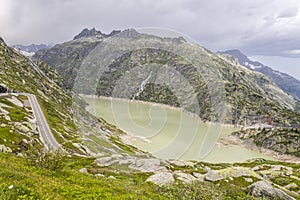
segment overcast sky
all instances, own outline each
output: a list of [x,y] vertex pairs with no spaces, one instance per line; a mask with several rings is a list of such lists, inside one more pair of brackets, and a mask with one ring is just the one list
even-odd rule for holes
[[[204,46],[214,51],[230,49],[240,49],[248,55],[260,59],[273,67],[281,70],[300,78],[300,41],[300,0],[182,0],[46,0],[0,0],[0,35],[8,44],[57,43],[70,40],[85,27],[90,28],[94,27],[103,32],[108,33],[115,29],[137,28],[144,27],[159,27],[173,29],[189,36]],[[289,60],[287,66],[282,66],[281,57],[285,60]]]

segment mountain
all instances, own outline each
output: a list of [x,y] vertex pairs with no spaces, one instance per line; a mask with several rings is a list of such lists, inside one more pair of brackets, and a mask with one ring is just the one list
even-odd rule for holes
[[[96,119],[87,113],[84,108],[85,104],[75,93],[71,94],[61,87],[63,78],[50,66],[41,61],[34,61],[22,55],[14,49],[7,46],[0,37],[0,192],[0,199],[234,199],[238,198],[247,199],[253,199],[265,197],[272,199],[290,199],[299,198],[299,187],[300,168],[298,164],[260,159],[246,161],[245,163],[218,163],[214,164],[205,162],[170,160],[160,160],[131,146],[125,144],[118,138],[124,132],[100,119]],[[201,75],[194,72],[199,68],[192,65],[177,54],[159,49],[145,48],[126,53],[118,59],[113,62],[98,86],[97,92],[111,92],[110,87],[104,88],[102,83],[114,85],[105,79],[114,80],[114,76],[125,75],[127,69],[135,64],[153,63],[168,64],[177,70],[190,81],[195,81],[194,89],[198,91],[198,100],[203,100],[205,105],[208,88],[203,84],[204,80],[215,82],[213,75],[217,73],[222,77],[217,84],[224,84],[228,102],[227,106],[244,104],[256,112],[260,109],[267,109],[275,114],[280,113],[282,120],[291,120],[291,117],[298,117],[293,111],[293,100],[279,89],[268,79],[262,75],[233,65],[221,59],[204,48],[189,45],[181,38],[162,38],[139,34],[131,29],[123,32],[124,36],[139,39],[132,41],[140,46],[139,42],[152,41],[158,46],[158,41],[181,47],[189,55],[195,51],[201,55]],[[67,156],[41,151],[27,149],[27,145],[34,141],[39,142],[38,132],[34,126],[35,122],[31,107],[24,93],[35,94],[53,134],[66,151]],[[138,88],[139,95],[134,96],[144,98],[149,96],[153,101],[162,99],[171,105],[177,98],[185,94],[189,99],[189,94],[179,92],[178,96],[172,96],[172,91],[160,84],[151,85],[146,81],[142,81],[144,89]],[[149,80],[161,72],[153,67],[132,78]],[[76,51],[80,53],[80,49],[94,39],[85,36],[75,40],[78,45]],[[73,60],[73,48],[55,57]],[[82,74],[81,78],[85,78],[89,82],[94,76]],[[153,94],[153,87],[157,87],[159,98]],[[93,72],[93,63],[86,62],[87,66],[91,66]],[[169,77],[177,83],[178,77]],[[83,73],[79,70],[71,73]],[[264,97],[262,92],[269,92]],[[259,105],[252,102],[261,101]],[[91,88],[87,87],[87,94]],[[76,92],[83,92],[82,88]],[[81,87],[74,82],[75,86]],[[222,96],[219,92],[217,97]],[[203,76],[203,80],[198,78]]]
[[53,45],[43,44],[35,44],[27,45],[15,44],[17,45],[13,45],[12,47],[18,50],[19,50],[30,53],[35,53],[40,50],[43,49],[47,48],[51,48],[52,46]]
[[86,28],[84,29],[77,35],[72,39],[75,40],[82,38],[94,37],[101,38],[105,38],[110,37],[121,32],[121,31],[114,30],[109,34],[105,34],[100,31],[98,31],[94,28],[90,29],[90,30]]
[[253,61],[248,58],[248,57],[238,50],[228,50],[226,51],[217,52],[217,54],[219,54],[225,57],[230,61],[236,62],[250,70],[259,72],[265,75],[270,78],[273,82],[277,84],[277,86],[287,93],[291,95],[300,102],[300,81],[289,75],[285,73],[280,72],[269,67],[257,61]]
[[[0,93],[0,131],[0,144],[5,144],[5,147],[9,147],[15,153],[19,147],[18,146],[22,139],[39,141],[38,137],[39,133],[36,129],[36,122],[25,94],[31,94],[35,95],[49,125],[52,133],[63,148],[70,154],[90,155],[96,155],[100,152],[110,154],[118,152],[123,153],[125,147],[127,152],[134,148],[124,145],[120,147],[114,143],[119,141],[118,135],[124,133],[115,127],[107,123],[102,119],[97,119],[85,111],[85,102],[75,95],[71,96],[71,94],[61,87],[63,78],[54,69],[45,63],[40,61],[36,62],[24,56],[14,49],[7,46],[3,39],[0,39]],[[100,141],[102,145],[98,145]]]
[[53,47],[49,49],[43,49],[37,52],[34,56],[35,59],[41,60],[47,63],[52,66],[60,73],[63,78],[64,82],[64,87],[68,89],[72,89],[76,74],[76,73],[85,57],[105,38],[107,38],[119,33],[120,31],[113,30],[110,34],[104,34],[99,31],[97,31],[93,28],[94,29],[83,29],[79,34],[75,36],[73,40],[60,44],[58,44]]
[[[63,77],[65,88],[70,89],[74,86],[75,80],[85,81],[85,85],[75,85],[77,93],[94,94],[101,96],[112,96],[115,89],[120,86],[119,93],[114,97],[156,102],[176,106],[180,105],[186,110],[196,114],[206,121],[220,121],[225,108],[226,110],[225,123],[244,124],[246,116],[258,115],[263,116],[269,114],[277,125],[290,125],[299,123],[299,118],[295,110],[297,106],[295,99],[284,92],[279,88],[267,77],[261,73],[253,72],[240,66],[227,61],[210,51],[198,45],[191,45],[182,38],[163,38],[151,35],[139,33],[133,29],[130,29],[103,37],[100,31],[85,29],[72,40],[55,46],[51,48],[38,51],[34,56],[36,60],[41,60],[54,67]],[[93,60],[83,61],[93,56],[101,60],[95,52],[108,51],[107,55],[112,55],[109,51],[125,41],[129,42],[128,46],[134,50],[123,53],[112,61],[106,69],[102,69],[100,64]],[[156,64],[177,72],[170,72],[169,77],[160,77],[165,73],[154,67],[134,72],[134,67]],[[121,86],[117,84],[124,76],[127,78]],[[170,83],[155,83],[155,81],[165,79]],[[81,66],[90,63],[86,67],[87,71],[82,71]],[[164,49],[168,45],[175,53]],[[192,59],[195,63],[188,62],[187,58]],[[99,68],[103,73],[98,77]],[[180,51],[184,56],[177,55]],[[146,47],[146,44],[151,44],[151,47]],[[129,71],[132,76],[127,77]],[[190,56],[196,56],[196,59]]]

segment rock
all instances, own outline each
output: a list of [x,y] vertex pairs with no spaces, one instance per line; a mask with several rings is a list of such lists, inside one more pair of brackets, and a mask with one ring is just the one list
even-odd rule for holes
[[19,126],[16,128],[22,133],[26,133],[30,132],[30,129],[27,127],[23,125]]
[[8,189],[13,189],[13,187],[15,186],[12,185],[8,186]]
[[96,174],[93,176],[100,177],[105,177],[105,175],[101,174]]
[[251,178],[244,178],[245,180],[246,181],[250,183],[254,182],[253,181],[253,179]]
[[178,160],[171,160],[173,161],[168,161],[175,166],[180,167],[184,167],[185,165],[186,164],[182,161]]
[[111,179],[115,179],[117,178],[111,175],[107,178]]
[[28,144],[28,140],[27,139],[23,139],[20,141],[24,144]]
[[23,103],[18,99],[14,96],[10,97],[12,98],[8,98],[6,99],[15,105],[19,107],[23,107]]
[[83,168],[78,171],[81,173],[88,173],[87,169],[85,168]]
[[182,181],[184,183],[190,183],[196,180],[196,178],[190,174],[187,174],[180,171],[176,172],[174,172],[174,175],[176,175],[178,180]]
[[129,169],[130,168],[141,171],[142,172],[152,172],[163,171],[167,171],[166,167],[160,165],[160,160],[158,159],[152,158],[148,158],[150,159],[137,159],[136,162],[130,165],[129,164]]
[[111,165],[111,162],[109,162],[113,159],[110,157],[102,157],[104,158],[99,158],[94,161],[98,166],[103,167]]
[[191,174],[195,177],[196,177],[197,180],[203,182],[205,178],[205,175],[204,174],[196,173],[198,172],[194,172]]
[[153,175],[152,175],[148,178],[147,178],[146,182],[151,182],[157,185],[161,186],[171,184],[175,182],[175,180],[173,176],[170,172],[160,172],[158,173],[157,173]]
[[114,154],[109,157],[116,159],[123,158],[123,156],[119,154]]
[[12,149],[9,147],[3,146],[5,145],[0,144],[0,152],[8,153],[12,153]]
[[294,198],[288,195],[284,192],[278,189],[274,188],[268,183],[264,181],[258,181],[248,186],[248,190],[250,194],[256,197],[262,197],[271,199],[290,200],[295,200]]
[[203,170],[204,173],[206,173],[212,170],[210,169],[212,168],[205,166]]
[[210,181],[218,181],[226,178],[233,177],[249,176],[252,176],[257,177],[257,175],[255,172],[248,168],[242,167],[230,167],[220,170],[209,170],[205,175],[205,180]]
[[297,188],[298,186],[298,185],[294,183],[291,183],[285,186],[283,187],[287,189]]
[[7,121],[11,121],[10,117],[6,115],[5,114],[4,119]]
[[278,171],[286,170],[287,171],[293,171],[293,168],[281,165],[271,165],[271,170]]

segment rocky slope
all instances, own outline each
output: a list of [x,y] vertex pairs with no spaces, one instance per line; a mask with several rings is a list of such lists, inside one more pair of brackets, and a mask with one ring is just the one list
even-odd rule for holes
[[282,128],[268,129],[262,128],[264,129],[249,129],[233,133],[233,135],[234,135],[244,140],[250,140],[254,142],[258,147],[262,147],[268,149],[270,149],[282,154],[289,154],[294,155],[298,157],[300,157],[300,149],[299,145],[300,141],[300,136],[299,132],[300,132],[299,128]]
[[41,60],[52,66],[60,73],[63,78],[64,82],[64,87],[70,90],[73,86],[74,82],[78,70],[81,65],[81,63],[86,56],[105,38],[110,37],[114,35],[119,33],[119,31],[113,31],[109,34],[104,34],[94,29],[89,30],[87,29],[83,29],[82,32],[75,36],[73,40],[65,43],[55,45],[55,46],[49,49],[43,49],[37,52],[34,56],[35,59]]
[[285,73],[280,72],[269,67],[257,61],[253,61],[248,58],[248,57],[238,50],[228,50],[226,51],[218,52],[216,53],[220,55],[232,62],[236,62],[250,70],[259,72],[265,75],[271,79],[280,88],[285,92],[291,95],[296,99],[299,101],[300,99],[300,81],[289,75]]
[[[0,39],[0,91],[4,94],[0,96],[1,104],[1,124],[0,132],[4,134],[0,136],[0,143],[10,148],[17,153],[19,143],[24,139],[28,141],[39,138],[34,126],[34,119],[30,110],[25,106],[26,97],[13,93],[26,93],[35,94],[42,109],[53,134],[64,149],[71,153],[76,153],[87,155],[96,155],[101,152],[109,154],[119,152],[119,153],[137,151],[132,149],[132,147],[124,145],[115,145],[118,141],[118,134],[123,132],[108,124],[103,120],[94,118],[84,110],[84,103],[80,98],[75,96],[72,100],[71,95],[61,88],[62,82],[61,76],[54,70],[46,64],[42,62],[34,62],[30,59],[20,54],[12,48],[8,47],[2,39]],[[19,102],[15,106],[12,102]]]
[[[128,41],[135,41],[131,44],[135,49],[120,55],[104,70],[100,77],[95,76],[99,73],[100,64],[95,63],[90,65],[89,71],[81,78],[87,81],[84,88],[79,88],[78,92],[89,94],[95,94],[103,96],[112,96],[115,89],[120,86],[116,82],[121,81],[127,82],[127,88],[119,89],[119,94],[113,94],[117,97],[157,102],[182,107],[188,111],[198,114],[202,119],[210,121],[223,121],[222,113],[226,110],[225,123],[243,124],[245,116],[252,115],[259,115],[263,116],[267,113],[271,116],[274,122],[280,125],[298,124],[299,120],[298,114],[294,112],[297,104],[294,99],[279,88],[268,78],[260,73],[252,72],[240,66],[227,61],[215,54],[197,45],[191,45],[182,38],[162,38],[145,34],[141,34],[132,29],[121,32],[113,32],[109,35],[105,35],[93,29],[89,31],[85,29],[71,41],[57,45],[50,49],[38,51],[33,57],[47,63],[57,69],[64,79],[64,87],[71,89],[85,58],[96,50],[106,50],[104,45],[112,41],[120,41],[124,38]],[[138,75],[133,72],[135,66],[145,66],[150,64],[164,67],[140,70]],[[164,49],[165,46],[173,47],[177,53]],[[168,70],[168,77],[162,77],[164,69]],[[99,80],[95,90],[89,85],[95,85],[95,80]],[[193,63],[187,60],[196,55]],[[146,48],[145,44],[151,44],[153,47]],[[182,52],[184,56],[177,54]]]

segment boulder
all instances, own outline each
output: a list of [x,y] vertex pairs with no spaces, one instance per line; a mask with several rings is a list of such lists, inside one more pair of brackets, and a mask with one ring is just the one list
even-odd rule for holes
[[261,197],[270,199],[287,200],[295,200],[294,198],[288,195],[284,192],[278,189],[272,187],[271,184],[268,183],[264,181],[258,181],[248,186],[248,190],[250,194],[256,197]]
[[83,168],[78,171],[81,173],[88,173],[87,169],[85,168]]
[[[101,167],[105,167],[111,165],[113,162],[111,157],[102,157],[104,158],[99,158],[94,161],[97,165]],[[117,162],[116,160],[115,162]]]
[[255,172],[248,168],[244,167],[231,167],[227,168],[219,170],[208,170],[208,171],[205,175],[205,180],[210,181],[218,181],[227,178],[231,177],[235,177],[248,176],[246,177],[252,176],[257,177],[257,175]]
[[12,149],[9,147],[3,146],[5,145],[0,144],[0,152],[8,153],[12,153]]
[[152,172],[163,171],[167,171],[166,167],[162,166],[161,165],[160,160],[158,159],[152,158],[148,158],[150,159],[137,159],[136,162],[129,165],[129,168],[141,171],[142,172]]
[[294,183],[291,183],[287,185],[283,188],[289,189],[293,189],[298,187],[298,185]]
[[190,183],[197,180],[195,177],[190,174],[187,174],[180,171],[176,172],[174,172],[174,175],[176,175],[178,180],[182,181],[184,183]]
[[157,185],[161,186],[171,184],[175,182],[175,180],[173,176],[170,172],[160,172],[158,173],[157,173],[153,175],[152,175],[148,178],[147,178],[146,182],[151,182]]
[[99,174],[95,174],[94,176],[99,177],[105,177],[105,175],[100,173]]
[[197,172],[193,172],[192,174],[195,178],[196,176],[197,181],[199,181],[203,182],[205,178],[205,175]]

